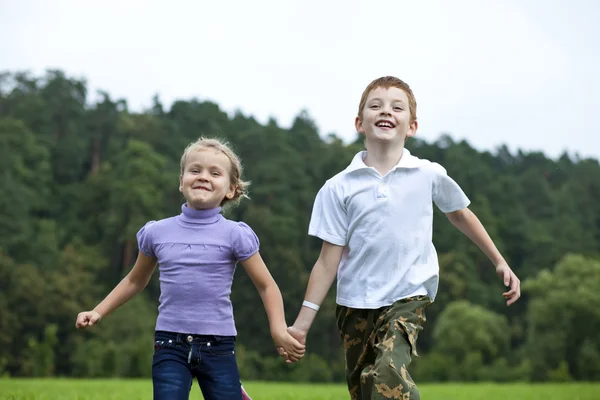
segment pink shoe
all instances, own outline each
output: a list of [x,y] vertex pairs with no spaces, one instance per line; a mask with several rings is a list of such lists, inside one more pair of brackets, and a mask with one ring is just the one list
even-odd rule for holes
[[242,394],[242,399],[245,400],[252,400],[251,398],[247,393],[243,387],[244,386],[241,386]]

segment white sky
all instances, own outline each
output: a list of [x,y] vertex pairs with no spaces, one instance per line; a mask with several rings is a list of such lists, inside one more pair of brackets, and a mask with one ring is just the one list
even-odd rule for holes
[[109,0],[98,2],[67,0],[0,0],[0,70],[28,70],[41,75],[46,68],[60,68],[69,75],[88,79],[91,101],[97,89],[106,90],[114,98],[125,98],[134,111],[149,107],[156,92],[167,107],[176,99],[213,100],[229,113],[239,109],[264,123],[271,115],[285,128],[302,109],[307,109],[323,135],[333,132],[348,141],[356,137],[353,123],[362,89],[372,80],[383,75],[396,75],[411,84],[418,102],[419,137],[432,142],[444,131],[456,140],[465,139],[480,150],[492,150],[504,143],[512,149],[541,150],[553,158],[565,150],[584,157],[600,158],[600,121],[596,112],[600,107],[600,2],[589,0],[434,0],[430,1],[400,0],[283,0],[173,1]]

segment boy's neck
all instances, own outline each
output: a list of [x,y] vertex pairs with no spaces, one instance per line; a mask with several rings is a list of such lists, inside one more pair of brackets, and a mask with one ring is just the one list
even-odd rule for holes
[[403,154],[404,146],[388,146],[377,143],[375,144],[368,144],[368,147],[364,161],[365,165],[375,168],[382,176],[386,174],[394,167],[398,164]]

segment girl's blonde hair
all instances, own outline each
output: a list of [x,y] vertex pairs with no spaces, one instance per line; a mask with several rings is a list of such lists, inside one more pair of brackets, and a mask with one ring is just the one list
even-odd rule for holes
[[214,149],[221,152],[227,156],[231,163],[230,174],[230,183],[235,187],[234,196],[230,199],[225,197],[221,203],[221,207],[228,207],[237,205],[242,198],[248,198],[248,189],[250,182],[242,180],[242,174],[243,170],[240,159],[233,151],[227,142],[214,138],[208,138],[202,137],[197,140],[189,144],[185,149],[181,158],[180,165],[180,174],[183,175],[187,157],[191,152],[205,148]]

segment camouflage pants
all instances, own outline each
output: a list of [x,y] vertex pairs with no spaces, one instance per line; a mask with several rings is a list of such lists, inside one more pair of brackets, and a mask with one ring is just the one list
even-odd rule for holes
[[386,399],[419,400],[420,396],[415,384],[406,369],[411,361],[411,355],[418,356],[416,348],[417,337],[425,320],[424,308],[431,303],[429,296],[419,296],[400,300],[391,305],[378,309],[355,309],[342,306],[338,306],[336,310],[337,321],[345,351],[347,384],[352,400],[373,400]]

